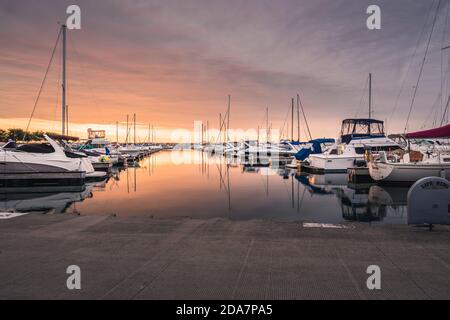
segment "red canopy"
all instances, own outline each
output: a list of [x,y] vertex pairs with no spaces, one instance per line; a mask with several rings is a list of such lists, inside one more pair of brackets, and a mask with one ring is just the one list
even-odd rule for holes
[[445,138],[450,137],[450,124],[447,125],[442,127],[427,130],[410,133],[406,134],[406,138],[412,139],[441,138]]

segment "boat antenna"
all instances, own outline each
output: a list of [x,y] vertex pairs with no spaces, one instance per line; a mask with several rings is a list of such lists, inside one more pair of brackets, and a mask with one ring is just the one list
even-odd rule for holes
[[423,73],[423,70],[426,59],[429,49],[431,41],[437,18],[441,2],[441,0],[439,0],[438,3],[433,21],[433,22],[430,34],[428,38],[426,48],[423,59],[421,65],[419,73],[414,90],[412,99],[405,126],[404,130],[404,134],[406,134],[410,118],[413,108],[420,81]]

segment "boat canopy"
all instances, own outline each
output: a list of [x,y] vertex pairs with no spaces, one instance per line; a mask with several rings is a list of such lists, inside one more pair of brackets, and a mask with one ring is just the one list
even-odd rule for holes
[[385,137],[384,128],[384,122],[379,120],[371,119],[365,119],[361,118],[359,119],[347,119],[343,120],[342,124],[341,133],[341,138],[342,142],[347,143],[354,139],[358,139],[374,137]]
[[450,136],[450,124],[447,125],[442,127],[421,131],[419,131],[411,133],[406,134],[406,138],[411,139],[423,139],[444,138],[449,138]]

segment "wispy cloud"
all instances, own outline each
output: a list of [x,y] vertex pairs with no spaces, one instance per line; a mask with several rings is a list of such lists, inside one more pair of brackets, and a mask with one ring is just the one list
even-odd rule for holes
[[[430,31],[432,10],[437,2],[408,0],[376,1],[382,10],[382,30],[369,32],[365,25],[367,6],[374,1],[359,0],[203,1],[199,0],[127,1],[76,1],[82,9],[82,30],[69,32],[69,102],[73,121],[81,123],[109,123],[124,119],[127,113],[138,113],[140,119],[163,126],[191,127],[194,119],[217,121],[218,113],[225,111],[227,94],[233,94],[232,126],[245,128],[256,127],[266,107],[270,108],[271,120],[275,126],[281,126],[292,96],[298,92],[302,94],[313,132],[316,136],[335,135],[341,119],[356,114],[367,73],[372,72],[374,76],[374,103],[376,116],[384,120],[390,115],[411,55],[424,24],[426,33]],[[0,113],[3,118],[21,118],[29,115],[57,33],[57,21],[63,21],[68,1],[49,1],[0,0]],[[440,89],[440,46],[449,38],[443,34],[446,8],[442,6],[414,113],[413,126],[421,125]],[[55,65],[36,115],[41,118],[57,121],[58,69]],[[398,130],[403,127],[411,92],[426,40],[424,35],[398,107],[398,113],[390,127]],[[366,106],[362,106],[359,114],[364,114]]]

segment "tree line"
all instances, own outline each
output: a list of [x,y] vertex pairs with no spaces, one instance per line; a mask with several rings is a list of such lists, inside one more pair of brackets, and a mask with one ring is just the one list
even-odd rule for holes
[[0,129],[0,141],[6,142],[7,141],[11,139],[11,140],[18,141],[27,141],[25,142],[34,141],[39,141],[45,138],[44,137],[45,132],[41,131],[28,132],[25,137],[25,130],[17,128],[10,128],[12,129],[3,130],[5,129]]

